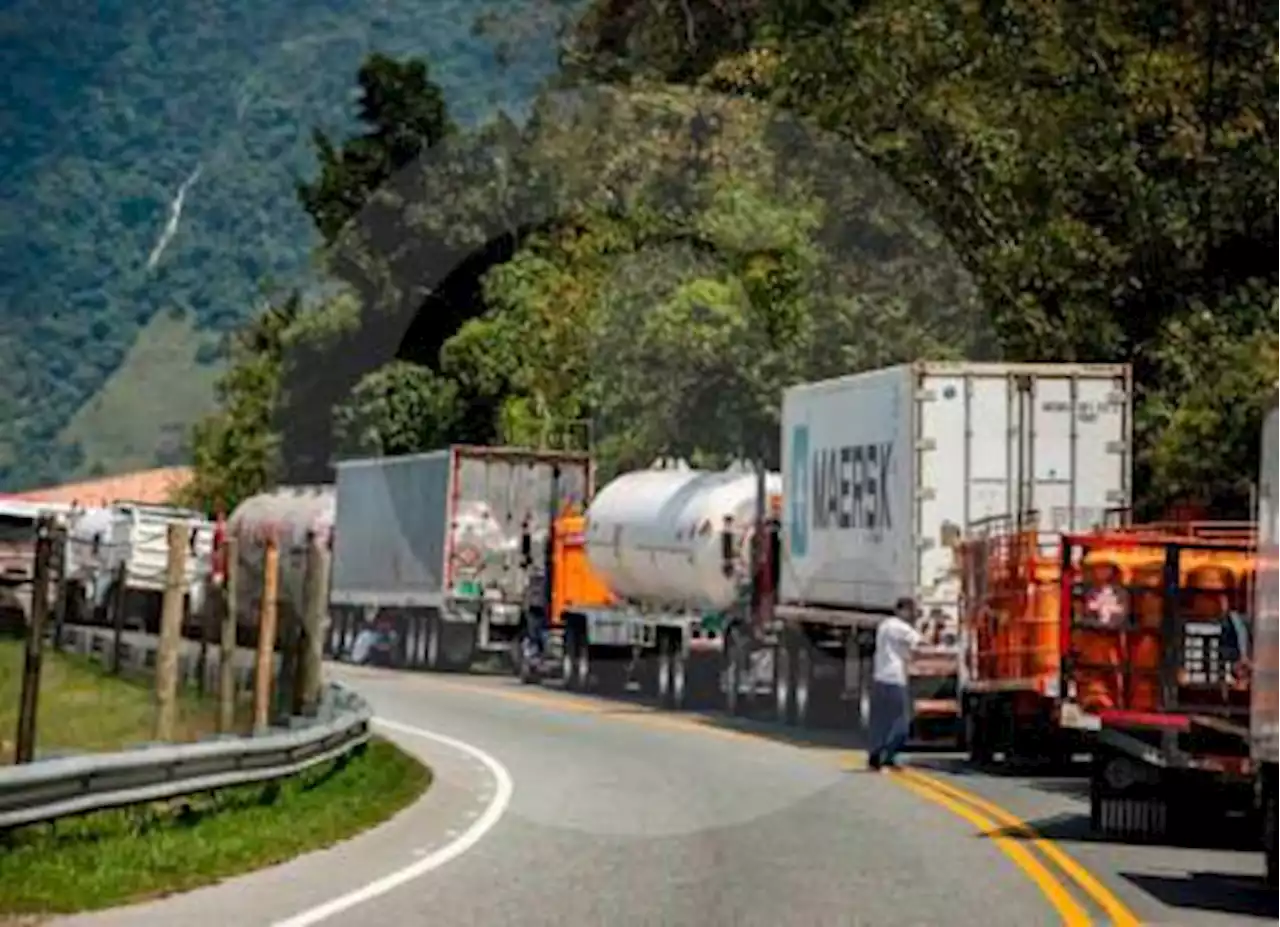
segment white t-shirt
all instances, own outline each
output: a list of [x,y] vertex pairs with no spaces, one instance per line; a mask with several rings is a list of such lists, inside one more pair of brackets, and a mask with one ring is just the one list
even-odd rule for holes
[[898,617],[894,616],[886,619],[879,624],[876,631],[873,671],[873,679],[877,682],[903,686],[907,685],[907,667],[911,650],[921,642],[923,636],[910,625]]

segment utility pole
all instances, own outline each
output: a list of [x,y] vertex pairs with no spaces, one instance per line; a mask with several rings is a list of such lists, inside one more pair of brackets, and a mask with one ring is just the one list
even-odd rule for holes
[[42,515],[37,524],[30,620],[27,631],[26,647],[15,753],[15,764],[31,763],[34,757],[37,725],[38,701],[43,652],[43,638],[49,603],[48,597],[55,532],[53,518]]

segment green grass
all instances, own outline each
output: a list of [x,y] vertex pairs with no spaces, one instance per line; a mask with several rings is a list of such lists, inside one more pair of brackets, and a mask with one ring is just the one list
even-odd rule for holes
[[185,460],[184,444],[190,424],[215,406],[214,383],[222,368],[197,361],[201,347],[216,344],[215,337],[196,331],[192,317],[160,312],[143,328],[121,364],[92,398],[73,415],[58,437],[61,443],[80,444],[85,463],[80,471],[67,479],[91,477],[97,473],[127,472]]
[[381,822],[416,799],[430,785],[430,771],[390,743],[375,739],[363,753],[275,784],[238,787],[203,796],[26,827],[0,837],[0,916],[64,913],[108,907],[190,889],[282,861],[332,844]]
[[[96,660],[76,654],[54,652],[46,646],[43,657],[37,724],[37,754],[113,750],[152,741],[155,712],[153,689],[148,679],[111,676]],[[0,639],[0,763],[12,762],[24,662],[24,645],[20,640]],[[215,702],[192,691],[179,692],[175,740],[188,741],[213,733],[216,725]]]
[[[37,720],[37,754],[114,750],[152,741],[155,716],[154,690],[148,680],[111,677],[96,661],[84,656],[54,652],[46,646],[43,657]],[[11,638],[0,638],[0,764],[11,763],[14,750],[24,662],[24,644]],[[216,703],[191,690],[179,692],[175,740],[191,741],[216,731]],[[238,722],[249,722],[247,704],[240,703]]]

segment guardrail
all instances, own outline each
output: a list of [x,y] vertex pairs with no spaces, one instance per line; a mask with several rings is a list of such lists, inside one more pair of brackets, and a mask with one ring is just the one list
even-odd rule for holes
[[107,754],[96,754],[42,760],[26,765],[0,768],[0,829],[51,820],[72,815],[173,798],[224,787],[282,778],[349,753],[369,740],[372,710],[358,694],[333,682],[326,687],[317,718],[294,720],[295,727],[252,737],[233,737],[181,745],[153,745]]

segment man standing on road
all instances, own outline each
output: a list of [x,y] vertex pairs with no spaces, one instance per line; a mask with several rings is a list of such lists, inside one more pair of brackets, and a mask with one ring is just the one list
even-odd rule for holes
[[876,631],[870,711],[870,741],[869,767],[874,770],[893,765],[897,753],[906,743],[910,729],[911,705],[908,683],[908,666],[912,650],[921,643],[922,635],[915,629],[916,615],[915,603],[904,597],[897,602],[895,615],[880,623]]

